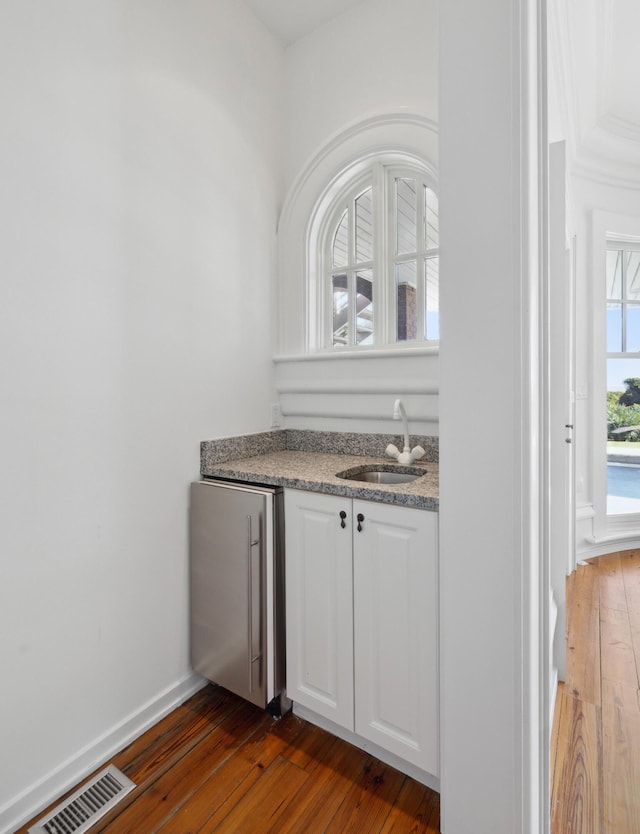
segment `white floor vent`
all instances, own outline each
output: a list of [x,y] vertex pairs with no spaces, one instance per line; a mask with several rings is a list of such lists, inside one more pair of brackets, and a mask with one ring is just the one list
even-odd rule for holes
[[62,804],[53,809],[50,813],[28,829],[28,834],[81,834],[86,831],[103,816],[127,794],[135,788],[135,784],[113,765],[109,765],[72,795]]

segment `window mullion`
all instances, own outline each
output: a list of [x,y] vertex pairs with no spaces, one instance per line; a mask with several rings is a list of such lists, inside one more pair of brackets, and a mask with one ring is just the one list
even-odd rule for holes
[[372,213],[373,235],[373,260],[371,265],[372,273],[373,299],[373,345],[388,344],[387,314],[387,303],[385,289],[386,284],[384,260],[386,227],[385,218],[385,204],[384,169],[381,163],[375,163],[372,167]]
[[[325,348],[336,347],[354,348],[363,345],[358,340],[378,346],[398,343],[398,318],[398,272],[403,283],[415,284],[415,298],[402,296],[404,304],[416,305],[415,316],[412,309],[411,315],[417,331],[410,341],[423,341],[426,329],[426,311],[425,258],[437,255],[437,248],[428,250],[424,239],[425,209],[423,192],[425,179],[418,171],[408,166],[387,163],[381,158],[337,197],[324,221],[320,235],[323,245],[318,251],[316,263],[323,267],[316,273],[325,279],[315,281],[314,293],[319,302],[315,317],[315,344]],[[411,179],[417,184],[415,219],[417,225],[415,251],[396,254],[396,180],[399,176]],[[405,189],[401,203],[403,214],[402,249],[413,248],[407,237],[404,219]],[[336,327],[340,332],[336,339]]]
[[420,341],[426,338],[426,322],[425,318],[426,300],[426,272],[425,251],[426,247],[425,234],[425,192],[423,178],[416,176],[417,242],[416,264],[417,276],[417,337]]
[[620,259],[621,279],[621,326],[622,348],[623,353],[627,351],[627,335],[626,331],[627,309],[626,276],[626,266],[625,262],[624,251],[622,251]]
[[322,334],[323,348],[332,347],[333,343],[333,280],[334,268],[332,258],[332,245],[333,241],[331,235],[327,235],[324,250],[324,260],[323,269],[321,270],[322,278],[320,285],[322,300],[322,308],[317,318],[317,322],[318,332]]
[[355,346],[356,342],[356,272],[355,268],[356,262],[356,217],[355,196],[351,196],[349,203],[349,224],[348,239],[349,241],[347,282],[348,288],[348,346]]

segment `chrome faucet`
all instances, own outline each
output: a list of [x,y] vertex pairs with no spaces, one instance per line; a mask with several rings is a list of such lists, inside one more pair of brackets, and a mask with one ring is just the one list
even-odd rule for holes
[[396,399],[394,404],[393,419],[398,420],[402,419],[404,431],[404,446],[401,453],[394,444],[389,444],[386,449],[386,454],[391,457],[395,458],[399,463],[405,465],[421,458],[426,454],[424,449],[418,445],[412,450],[410,447],[408,421],[405,409],[401,399]]

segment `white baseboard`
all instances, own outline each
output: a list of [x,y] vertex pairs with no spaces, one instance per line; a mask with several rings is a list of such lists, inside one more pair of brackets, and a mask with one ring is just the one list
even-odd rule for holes
[[60,796],[81,781],[192,695],[209,682],[198,675],[191,674],[169,687],[101,736],[27,788],[0,808],[0,834],[9,834],[25,824]]
[[379,746],[321,716],[309,709],[295,702],[293,702],[293,713],[298,716],[363,750],[385,763],[423,784],[436,792],[440,793],[440,782],[439,778],[402,759],[398,756],[385,750]]

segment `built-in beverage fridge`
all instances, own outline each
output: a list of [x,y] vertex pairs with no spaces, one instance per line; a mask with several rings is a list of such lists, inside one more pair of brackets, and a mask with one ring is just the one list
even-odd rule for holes
[[285,651],[284,640],[284,561],[283,496],[282,489],[210,480],[192,483],[190,497],[190,613],[191,659],[194,670],[206,678],[261,707],[269,707],[274,714],[280,714],[283,700]]

